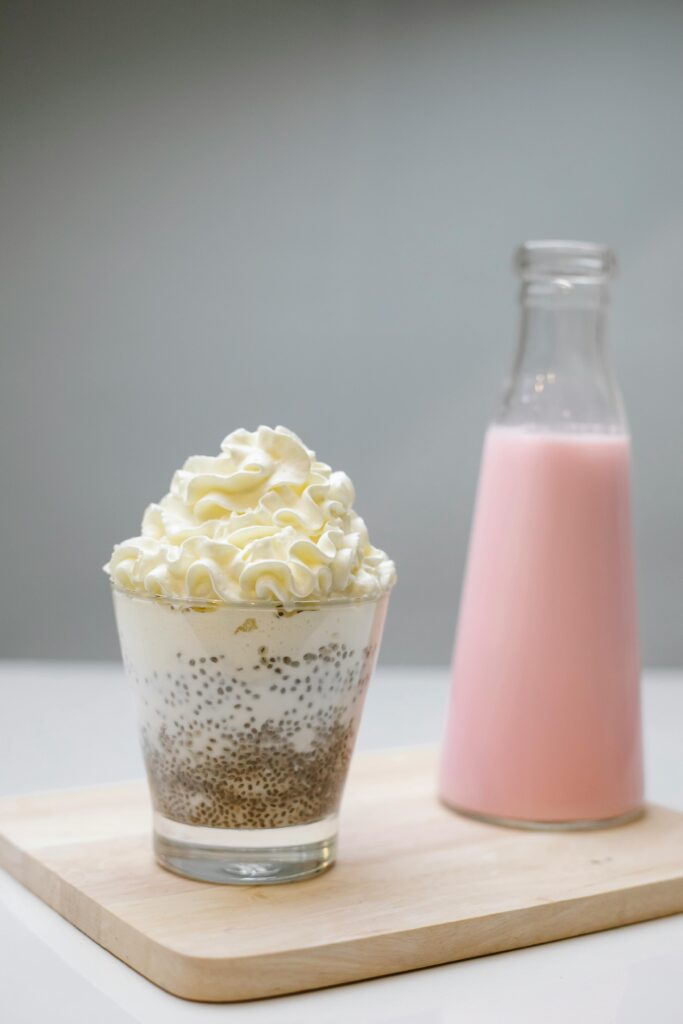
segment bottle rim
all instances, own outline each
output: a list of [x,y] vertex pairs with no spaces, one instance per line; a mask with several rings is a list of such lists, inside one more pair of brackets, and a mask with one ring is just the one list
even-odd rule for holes
[[531,240],[523,243],[516,251],[514,258],[514,266],[525,281],[540,277],[569,278],[605,278],[613,276],[617,267],[616,255],[608,245],[593,242],[565,240]]

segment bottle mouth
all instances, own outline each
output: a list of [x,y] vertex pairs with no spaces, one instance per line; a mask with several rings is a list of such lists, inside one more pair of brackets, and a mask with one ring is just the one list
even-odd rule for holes
[[607,245],[591,242],[556,240],[532,240],[524,243],[517,249],[514,259],[515,268],[520,274],[523,280],[530,281],[542,278],[566,278],[571,280],[584,279],[605,279],[614,275],[617,265],[615,253]]

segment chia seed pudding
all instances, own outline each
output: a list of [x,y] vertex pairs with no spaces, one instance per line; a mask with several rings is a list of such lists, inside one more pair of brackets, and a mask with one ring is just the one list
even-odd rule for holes
[[390,557],[370,543],[366,525],[354,509],[355,491],[346,473],[334,471],[286,427],[260,427],[255,431],[237,430],[225,437],[217,456],[191,456],[173,476],[168,494],[146,508],[140,535],[116,544],[105,570],[110,576],[123,659],[137,697],[141,742],[154,810],[154,847],[158,861],[169,869],[200,880],[239,884],[272,883],[310,877],[328,868],[335,860],[337,816],[367,688],[378,650],[395,569]]
[[259,829],[301,825],[337,815],[368,684],[374,665],[387,600],[328,605],[302,609],[189,605],[113,591],[124,665],[136,692],[142,746],[154,808],[166,819],[187,825],[227,829]]

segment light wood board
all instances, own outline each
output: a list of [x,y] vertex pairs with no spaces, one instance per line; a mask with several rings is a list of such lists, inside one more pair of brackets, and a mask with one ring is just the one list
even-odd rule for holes
[[430,750],[404,750],[358,756],[352,770],[342,815],[340,861],[330,872],[313,880],[277,886],[241,888],[198,883],[169,874],[154,863],[150,843],[151,819],[145,784],[140,782],[0,800],[0,864],[79,929],[159,986],[179,996],[204,1001],[244,1000],[334,985],[536,944],[683,911],[683,814],[652,806],[642,820],[613,830],[578,833],[537,833],[499,828],[460,817],[440,805],[434,796],[435,754]]

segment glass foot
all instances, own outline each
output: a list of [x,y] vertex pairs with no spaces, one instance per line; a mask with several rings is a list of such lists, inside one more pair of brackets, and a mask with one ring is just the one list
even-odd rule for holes
[[314,877],[333,865],[336,854],[337,818],[333,817],[310,824],[273,829],[244,830],[189,826],[172,821],[157,813],[154,819],[154,848],[157,860],[165,868],[179,875],[202,881],[224,884],[247,885],[277,884]]

